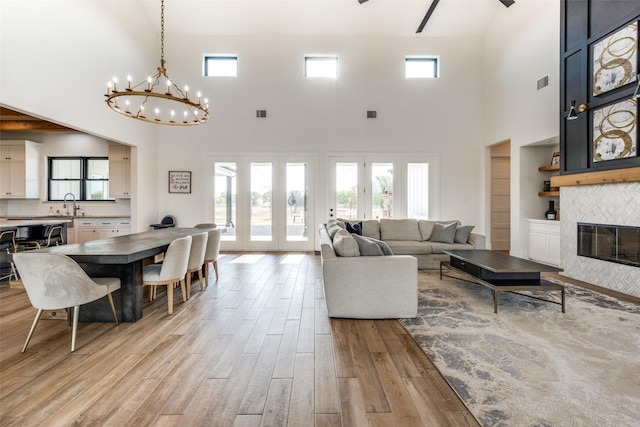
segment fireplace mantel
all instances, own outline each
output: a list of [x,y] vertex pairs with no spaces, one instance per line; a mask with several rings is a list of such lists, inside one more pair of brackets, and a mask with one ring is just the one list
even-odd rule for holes
[[636,168],[630,168],[604,171],[600,171],[565,175],[551,177],[551,186],[554,187],[571,186],[604,184],[632,182],[640,181],[640,167]]

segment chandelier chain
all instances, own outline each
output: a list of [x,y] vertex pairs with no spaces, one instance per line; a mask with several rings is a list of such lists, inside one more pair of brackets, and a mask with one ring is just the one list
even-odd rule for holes
[[164,4],[164,0],[162,0],[161,3],[161,65],[163,68],[165,63],[164,58],[164,12],[165,8]]

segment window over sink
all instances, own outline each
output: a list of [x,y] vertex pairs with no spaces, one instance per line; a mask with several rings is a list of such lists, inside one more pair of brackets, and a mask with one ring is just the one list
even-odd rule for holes
[[48,201],[63,201],[66,195],[70,193],[74,196],[76,201],[103,200],[110,200],[109,195],[109,162],[107,157],[48,157]]

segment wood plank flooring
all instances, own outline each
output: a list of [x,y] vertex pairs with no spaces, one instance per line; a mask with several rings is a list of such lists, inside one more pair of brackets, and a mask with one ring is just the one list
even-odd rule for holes
[[79,325],[76,352],[70,353],[71,332],[66,320],[41,320],[26,353],[19,354],[35,314],[24,291],[0,285],[0,426],[72,425],[93,426],[403,426],[475,426],[479,425],[429,360],[396,320],[328,319],[323,291],[319,256],[309,253],[225,254],[219,261],[220,279],[203,291],[194,285],[191,299],[182,304],[180,292],[176,292],[174,314],[168,316],[165,293],[144,307],[144,318],[133,324],[83,323]]

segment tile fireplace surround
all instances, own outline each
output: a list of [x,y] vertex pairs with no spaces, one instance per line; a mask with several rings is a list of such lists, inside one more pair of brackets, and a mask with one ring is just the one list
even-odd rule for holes
[[564,270],[562,274],[572,278],[633,296],[640,297],[640,267],[631,266],[579,256],[577,254],[577,223],[589,223],[622,225],[640,227],[640,182],[624,182],[607,184],[570,186],[562,187],[560,198],[562,211],[560,228],[561,238],[561,265]]

